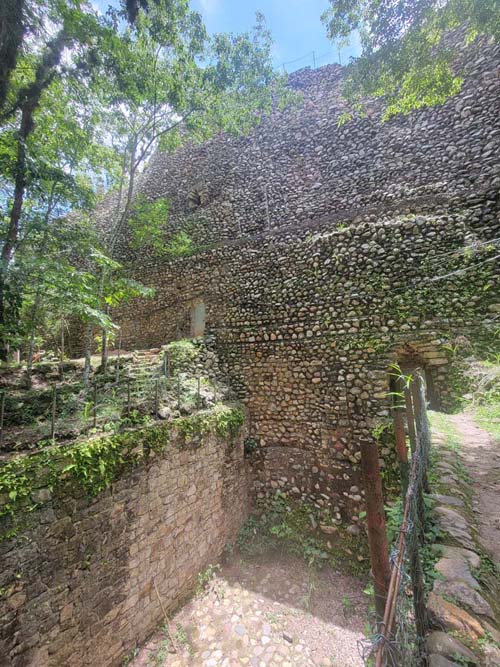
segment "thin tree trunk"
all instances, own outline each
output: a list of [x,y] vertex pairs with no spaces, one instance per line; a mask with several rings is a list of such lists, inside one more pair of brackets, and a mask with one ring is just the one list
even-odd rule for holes
[[[28,352],[26,378],[26,386],[31,389],[32,381],[32,374],[34,347],[34,342],[36,330],[36,322],[42,298],[42,288],[40,284],[40,276],[37,276],[38,282],[36,293],[31,316],[31,330],[29,347]],[[44,234],[40,250],[40,255],[44,257],[47,248],[48,232],[48,224],[54,207],[55,201],[56,183],[53,181],[43,222],[44,226]]]
[[31,130],[33,109],[31,105],[26,105],[22,111],[21,121],[17,146],[17,152],[15,173],[14,197],[10,214],[9,225],[5,242],[2,249],[0,264],[0,330],[2,331],[0,345],[0,357],[1,361],[7,361],[8,355],[7,343],[5,337],[6,314],[5,309],[5,292],[7,271],[12,258],[19,233],[19,227],[26,186],[26,140]]
[[32,371],[33,365],[34,345],[36,326],[36,320],[41,302],[41,289],[38,289],[32,309],[31,320],[31,325],[32,323],[27,359],[26,382],[26,388],[31,389],[32,383]]
[[[129,213],[132,203],[135,180],[135,175],[137,168],[136,160],[137,146],[137,136],[134,134],[131,139],[129,165],[129,181],[127,189],[126,203],[123,211],[120,216],[119,210],[121,206],[125,166],[126,164],[126,152],[124,158],[121,183],[118,203],[116,211],[116,222],[111,231],[108,251],[112,258],[115,245],[118,239],[119,232]],[[107,332],[103,327],[102,332],[102,341],[101,368],[102,372],[106,372],[108,361],[108,336]],[[99,295],[99,301],[101,301],[104,288],[106,273],[105,266],[101,271],[101,279]],[[105,313],[110,311],[108,306]]]
[[[101,372],[104,373],[107,371],[108,359],[108,340],[109,342],[108,332],[106,328],[103,327],[101,336],[102,336],[101,362]],[[106,306],[105,313],[108,314],[109,312],[109,306]]]
[[64,377],[64,371],[63,366],[64,364],[65,346],[64,325],[65,327],[64,317],[61,316],[61,337],[60,360],[60,380],[63,381]]
[[84,385],[88,387],[90,380],[91,362],[92,346],[93,334],[94,330],[92,325],[89,321],[86,328],[85,337],[84,365],[83,376]]

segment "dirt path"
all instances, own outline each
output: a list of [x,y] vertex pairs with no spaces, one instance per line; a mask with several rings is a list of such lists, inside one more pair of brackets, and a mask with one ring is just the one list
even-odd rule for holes
[[460,435],[462,442],[461,450],[464,462],[473,481],[474,494],[473,501],[473,507],[478,521],[481,543],[492,559],[500,570],[500,444],[491,436],[476,425],[470,413],[461,413],[450,418]]
[[196,597],[179,611],[169,623],[178,653],[169,653],[165,633],[158,633],[139,652],[131,667],[280,667],[362,667],[363,663],[358,653],[358,640],[363,640],[363,628],[368,617],[367,596],[362,593],[364,583],[359,579],[341,574],[327,568],[319,572],[313,571],[301,560],[284,556],[271,555],[248,563],[235,557],[231,564],[223,566],[211,582],[208,591]]

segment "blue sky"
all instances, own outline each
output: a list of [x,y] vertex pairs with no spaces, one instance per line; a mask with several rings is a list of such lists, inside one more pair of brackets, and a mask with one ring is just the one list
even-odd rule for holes
[[[191,0],[191,7],[200,12],[210,33],[219,32],[242,32],[251,28],[255,20],[255,14],[258,10],[265,16],[274,40],[273,55],[275,65],[283,70],[283,63],[288,72],[313,64],[313,50],[317,66],[339,61],[339,51],[326,37],[326,30],[319,17],[328,6],[328,0]],[[358,54],[359,47],[355,39],[352,44],[342,49],[340,54],[341,64],[346,64],[350,56]],[[109,4],[115,4],[114,0],[93,0],[104,11]]]
[[[285,66],[288,72],[314,63],[312,54],[314,50],[317,64],[325,64],[329,62],[338,62],[338,50],[326,37],[326,30],[319,17],[328,6],[328,0],[192,0],[191,5],[202,14],[209,32],[241,32],[248,29],[253,25],[256,11],[263,12],[274,39],[274,60],[277,67],[287,62]],[[340,55],[342,64],[346,64],[351,55],[357,55],[358,47],[354,42],[350,46],[342,49]]]

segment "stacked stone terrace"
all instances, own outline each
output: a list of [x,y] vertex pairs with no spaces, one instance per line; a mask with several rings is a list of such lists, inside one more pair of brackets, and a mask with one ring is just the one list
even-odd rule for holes
[[[425,366],[435,406],[445,405],[452,390],[444,343],[473,336],[493,319],[498,300],[498,202],[499,94],[498,47],[482,41],[463,54],[469,72],[461,93],[442,106],[382,122],[376,103],[365,118],[338,126],[343,107],[339,90],[343,69],[332,65],[316,70],[302,70],[291,77],[290,84],[304,95],[300,105],[268,117],[248,138],[220,136],[201,146],[186,146],[172,155],[156,154],[138,189],[149,198],[166,197],[172,203],[165,239],[183,228],[201,250],[193,257],[170,260],[131,248],[126,234],[120,241],[119,252],[136,277],[157,289],[155,299],[135,302],[118,313],[127,347],[155,346],[190,332],[190,321],[203,303],[207,331],[212,332],[231,383],[248,408],[250,433],[259,445],[254,456],[257,492],[262,495],[277,487],[331,509],[338,518],[357,522],[362,504],[359,463],[359,438],[372,438],[374,427],[388,417],[388,367],[394,360]],[[448,279],[433,280],[455,271]]]

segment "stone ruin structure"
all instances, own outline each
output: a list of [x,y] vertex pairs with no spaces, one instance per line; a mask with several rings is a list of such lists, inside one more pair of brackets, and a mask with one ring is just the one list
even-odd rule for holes
[[[218,137],[200,146],[187,145],[172,155],[158,153],[140,180],[136,194],[169,200],[171,213],[165,224],[165,242],[184,230],[197,251],[189,257],[157,256],[151,248],[135,248],[129,229],[120,237],[116,252],[133,277],[156,289],[154,298],[134,301],[113,314],[122,327],[123,348],[155,347],[179,337],[205,335],[221,364],[225,378],[246,408],[246,421],[238,435],[228,439],[213,431],[198,433],[191,443],[170,420],[120,437],[133,462],[113,484],[95,496],[68,478],[42,456],[32,474],[38,486],[29,489],[0,539],[0,667],[116,667],[142,641],[193,591],[199,570],[216,561],[249,514],[253,491],[262,498],[277,489],[330,511],[335,522],[345,521],[356,535],[364,502],[360,473],[360,442],[378,440],[389,420],[391,364],[424,369],[432,405],[446,407],[454,392],[453,348],[483,336],[500,312],[499,293],[498,151],[499,47],[479,41],[464,54],[469,72],[461,93],[440,107],[380,123],[380,110],[375,103],[364,118],[338,124],[344,108],[338,89],[344,72],[338,66],[301,70],[290,77],[290,85],[303,95],[299,105],[271,115],[247,138]],[[101,224],[106,227],[107,200],[97,214]],[[161,454],[152,449],[152,442],[162,443]]]
[[432,404],[446,407],[454,388],[447,344],[476,337],[498,311],[498,196],[499,102],[498,45],[479,40],[463,54],[467,73],[461,93],[441,106],[382,121],[378,103],[373,103],[365,116],[342,125],[341,114],[346,110],[339,91],[344,69],[337,65],[299,71],[290,76],[290,84],[302,97],[296,106],[271,114],[247,137],[218,136],[202,145],[187,145],[173,154],[156,153],[140,182],[137,192],[151,200],[161,197],[170,201],[170,214],[165,226],[165,242],[184,230],[198,252],[188,257],[158,257],[151,248],[135,249],[129,229],[119,241],[117,255],[136,279],[155,288],[155,298],[134,301],[114,314],[122,329],[124,347],[152,347],[183,336],[210,334],[234,390],[247,408],[257,495],[262,496],[278,488],[298,499],[306,499],[331,510],[337,519],[357,522],[362,501],[359,438],[371,438],[389,416],[389,369],[394,362],[424,367]]

